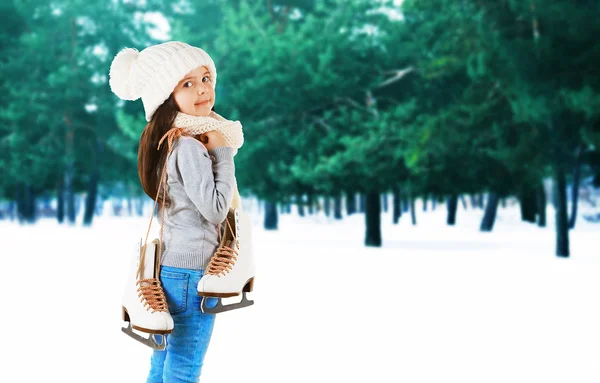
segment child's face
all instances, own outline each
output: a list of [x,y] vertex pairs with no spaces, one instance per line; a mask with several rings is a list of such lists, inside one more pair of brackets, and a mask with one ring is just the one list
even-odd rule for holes
[[214,104],[215,94],[212,84],[213,80],[206,66],[202,66],[196,68],[189,73],[178,83],[173,92],[174,98],[181,112],[191,115],[198,116],[208,116]]

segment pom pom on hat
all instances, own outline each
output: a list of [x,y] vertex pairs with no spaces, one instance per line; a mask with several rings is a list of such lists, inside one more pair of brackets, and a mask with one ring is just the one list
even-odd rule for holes
[[139,94],[134,94],[131,84],[131,69],[132,65],[139,56],[139,52],[134,48],[125,48],[118,53],[114,58],[111,65],[109,75],[109,82],[112,92],[120,98],[124,100],[136,100],[142,96]]

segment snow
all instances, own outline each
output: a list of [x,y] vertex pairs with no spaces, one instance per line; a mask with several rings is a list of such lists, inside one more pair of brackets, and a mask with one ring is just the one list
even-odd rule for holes
[[[548,207],[548,227],[542,228],[521,222],[516,205],[500,209],[493,233],[478,232],[482,211],[459,206],[456,227],[447,227],[445,206],[438,206],[437,211],[417,212],[418,225],[413,227],[407,214],[394,226],[390,211],[382,214],[383,247],[364,248],[364,215],[356,214],[337,221],[320,213],[313,216],[279,215],[279,231],[262,230],[263,213],[250,209],[254,222],[253,237],[257,266],[253,307],[219,314],[203,367],[201,382],[474,382],[579,382],[600,382],[600,277],[599,226],[580,219],[571,235],[571,258],[559,258],[554,255],[553,209]],[[2,275],[4,346],[3,380],[22,382],[145,382],[151,350],[121,333],[121,298],[129,265],[131,244],[147,230],[148,218],[97,217],[93,228],[59,226],[54,219],[43,219],[31,227],[0,220],[4,243],[4,262]],[[153,233],[159,229],[154,220]]]

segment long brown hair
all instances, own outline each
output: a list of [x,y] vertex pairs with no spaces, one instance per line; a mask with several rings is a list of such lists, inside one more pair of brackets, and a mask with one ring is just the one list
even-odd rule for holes
[[[151,199],[155,200],[161,180],[162,172],[168,151],[168,143],[164,140],[159,150],[157,148],[160,140],[171,128],[179,110],[172,93],[166,101],[157,108],[150,121],[146,126],[141,135],[138,152],[138,174],[144,191]],[[162,189],[158,199],[158,203],[162,204]],[[168,194],[165,203],[165,207],[170,205]]]

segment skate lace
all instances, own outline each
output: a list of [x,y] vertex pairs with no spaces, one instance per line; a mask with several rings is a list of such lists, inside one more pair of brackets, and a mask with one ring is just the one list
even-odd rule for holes
[[138,290],[138,296],[144,304],[147,310],[151,309],[155,312],[168,312],[168,308],[165,295],[159,280],[155,278],[149,278],[145,279],[137,280]]
[[[168,308],[163,289],[160,282],[157,278],[147,278],[139,279],[145,263],[145,250],[142,250],[140,256],[137,272],[136,271],[138,297],[144,303],[144,307],[148,310],[152,310],[155,312],[168,312]],[[157,151],[159,149],[164,139],[168,138],[168,153],[164,163],[161,179],[157,192],[156,198],[146,236],[144,243],[147,243],[154,214],[158,201],[158,197],[162,186],[163,195],[162,204],[162,219],[164,223],[164,203],[166,196],[166,189],[164,185],[166,177],[166,170],[168,157],[172,150],[172,144],[173,140],[183,135],[183,129],[172,128],[160,140]],[[162,247],[163,225],[161,226],[158,253],[154,255],[160,260],[162,255]]]
[[[237,259],[238,250],[225,245],[219,247],[208,263],[206,271],[206,274],[220,276],[221,274],[225,275],[231,271]],[[237,239],[232,229],[228,219],[225,220],[234,237],[233,242],[236,243]],[[221,241],[221,237],[220,224],[218,229],[220,242]]]

